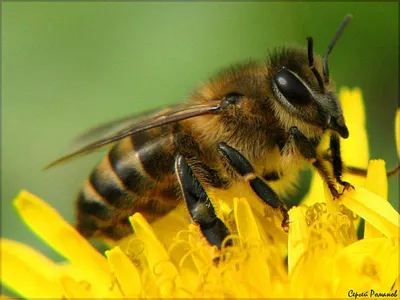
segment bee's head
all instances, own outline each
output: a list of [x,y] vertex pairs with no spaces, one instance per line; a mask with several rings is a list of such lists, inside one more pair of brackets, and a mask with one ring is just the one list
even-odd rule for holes
[[280,49],[271,55],[271,78],[272,90],[278,103],[278,115],[290,115],[291,118],[286,117],[285,119],[289,126],[296,126],[296,120],[322,128],[324,130],[329,129],[335,131],[344,138],[348,138],[349,134],[338,98],[332,90],[332,85],[330,81],[329,74],[328,63],[327,59],[329,54],[348,21],[349,22],[351,17],[347,16],[330,44],[322,61],[317,57],[314,62],[313,46],[313,42],[312,38],[308,38],[308,47],[307,51],[292,48]]

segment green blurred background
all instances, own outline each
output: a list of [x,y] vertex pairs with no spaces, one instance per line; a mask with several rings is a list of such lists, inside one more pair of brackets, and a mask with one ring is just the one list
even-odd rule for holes
[[[11,204],[20,189],[26,189],[40,196],[51,204],[69,221],[73,220],[74,199],[85,177],[103,154],[99,153],[44,172],[42,166],[69,151],[73,138],[94,125],[136,112],[181,101],[195,87],[224,66],[251,58],[264,59],[268,49],[276,45],[293,44],[306,45],[305,36],[313,35],[317,52],[322,54],[346,13],[352,13],[354,18],[330,57],[330,72],[338,86],[362,87],[366,106],[371,158],[385,158],[389,167],[398,163],[394,139],[394,117],[398,102],[398,3],[155,3],[3,3],[2,9],[2,233],[4,237],[19,240],[34,246],[54,259],[59,258],[23,225]],[[390,200],[398,209],[398,183],[393,178],[390,182]]]

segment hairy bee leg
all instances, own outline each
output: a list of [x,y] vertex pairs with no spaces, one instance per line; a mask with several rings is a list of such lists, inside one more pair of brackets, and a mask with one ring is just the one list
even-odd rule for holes
[[307,137],[296,127],[291,127],[289,131],[289,139],[292,138],[298,150],[299,150],[303,157],[309,160],[313,163],[317,158],[317,154],[315,150],[315,148]]
[[323,179],[327,184],[334,199],[338,198],[341,195],[336,188],[334,183],[330,177],[328,170],[324,166],[321,160],[317,156],[315,148],[307,137],[296,127],[292,127],[289,131],[289,139],[293,139],[294,143],[304,158],[310,161],[314,167]]
[[[221,249],[223,241],[231,233],[222,220],[217,217],[213,206],[205,191],[184,158],[180,155],[178,155],[175,162],[175,168],[179,183],[189,212],[193,221],[198,224],[203,235],[211,245],[214,245]],[[226,243],[227,246],[231,246],[232,242],[228,240]]]
[[341,194],[336,188],[334,183],[331,178],[328,174],[329,174],[328,170],[327,170],[319,159],[316,159],[312,164],[316,170],[322,178],[324,182],[326,182],[333,198],[334,199],[338,199]]
[[334,176],[338,183],[344,187],[343,191],[351,189],[354,189],[354,186],[347,182],[342,180],[343,166],[340,149],[340,140],[338,136],[339,135],[333,134],[330,137],[330,146],[332,158],[332,163]]
[[255,175],[254,169],[250,163],[240,152],[233,148],[229,146],[225,143],[222,142],[218,144],[218,149],[221,153],[228,161],[238,174],[248,181],[250,185],[253,190],[262,201],[275,209],[279,209],[283,216],[282,227],[284,231],[288,232],[289,226],[289,221],[288,210],[285,204],[271,188],[268,184],[264,182],[261,178]]

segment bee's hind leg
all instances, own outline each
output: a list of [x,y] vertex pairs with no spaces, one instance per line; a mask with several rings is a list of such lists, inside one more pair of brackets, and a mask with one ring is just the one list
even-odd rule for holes
[[240,152],[224,143],[219,143],[218,149],[222,155],[226,158],[229,163],[239,175],[243,177],[248,182],[253,190],[263,202],[272,207],[281,211],[283,218],[282,227],[285,232],[288,232],[289,226],[289,219],[288,212],[287,208],[285,204],[272,189],[272,188],[259,177],[254,174],[254,169],[250,163]]
[[[198,224],[203,235],[211,245],[214,245],[221,249],[223,242],[230,233],[229,229],[225,225],[222,220],[217,217],[213,206],[207,194],[199,181],[186,161],[184,157],[178,155],[175,162],[175,168],[178,180],[189,212],[194,222]],[[227,240],[225,243],[226,246],[231,246],[233,241]]]

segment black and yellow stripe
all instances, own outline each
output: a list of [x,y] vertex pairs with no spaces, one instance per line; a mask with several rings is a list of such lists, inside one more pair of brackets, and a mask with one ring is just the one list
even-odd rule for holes
[[175,159],[178,153],[190,157],[191,162],[197,165],[205,184],[220,188],[226,187],[227,183],[217,172],[208,166],[208,162],[203,153],[201,144],[193,133],[179,123],[176,123],[136,134],[122,140],[111,149],[108,154],[92,172],[86,181],[78,199],[77,207],[78,207],[77,227],[80,232],[87,237],[94,236],[98,234],[116,240],[132,232],[127,218],[136,212],[142,213],[146,218],[150,222],[162,217],[177,206],[181,197],[181,193],[174,169]]
[[172,147],[166,148],[166,139],[172,138],[163,129],[158,128],[122,140],[111,149],[108,154],[92,172],[86,181],[82,190],[78,197],[77,206],[78,210],[77,227],[80,232],[88,237],[100,234],[113,239],[118,239],[132,231],[126,218],[136,212],[141,212],[150,222],[164,215],[177,206],[177,183],[166,181],[173,175],[174,155]]

